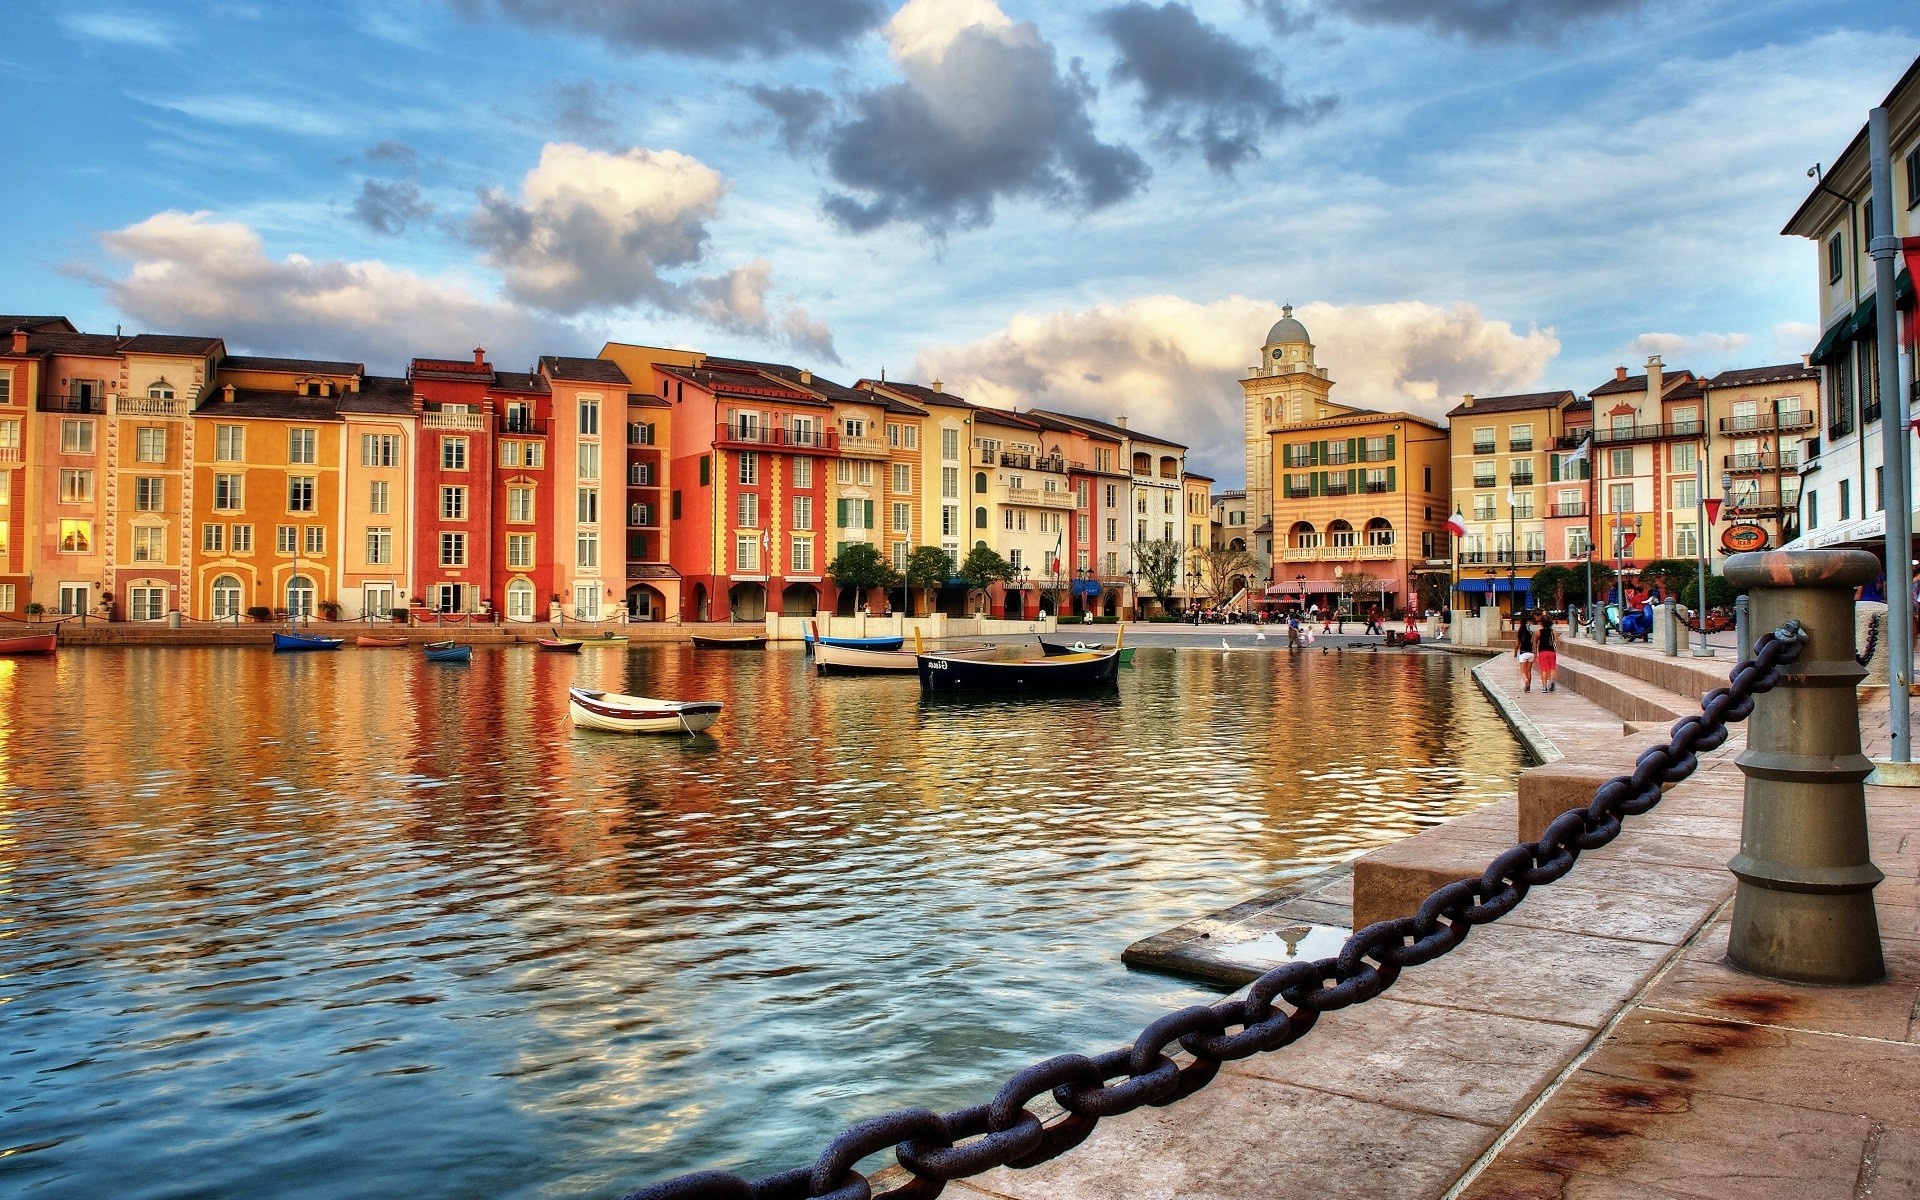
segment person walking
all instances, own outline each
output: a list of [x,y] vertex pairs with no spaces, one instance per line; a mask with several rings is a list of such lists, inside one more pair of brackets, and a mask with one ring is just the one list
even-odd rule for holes
[[1292,612],[1287,619],[1287,637],[1289,650],[1299,649],[1300,645],[1301,622],[1298,612]]
[[1556,690],[1555,674],[1557,669],[1557,651],[1553,617],[1550,611],[1542,610],[1541,625],[1535,640],[1536,652],[1536,662],[1545,692],[1552,692]]
[[1530,623],[1530,614],[1522,611],[1516,619],[1516,657],[1523,681],[1523,691],[1530,691],[1534,668],[1535,652],[1535,643],[1534,632]]

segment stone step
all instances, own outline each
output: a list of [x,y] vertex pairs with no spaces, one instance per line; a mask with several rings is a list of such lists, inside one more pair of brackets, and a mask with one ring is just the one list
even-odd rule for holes
[[1698,701],[1631,675],[1588,661],[1570,658],[1562,653],[1556,680],[1559,684],[1615,714],[1627,722],[1669,723],[1698,710]]
[[1727,684],[1731,663],[1724,660],[1695,658],[1685,649],[1680,656],[1672,657],[1642,648],[1633,649],[1613,644],[1604,645],[1581,639],[1562,637],[1558,641],[1559,657],[1563,670],[1569,661],[1592,666],[1648,684],[1660,690],[1689,700],[1689,709],[1697,707],[1699,697],[1708,691]]

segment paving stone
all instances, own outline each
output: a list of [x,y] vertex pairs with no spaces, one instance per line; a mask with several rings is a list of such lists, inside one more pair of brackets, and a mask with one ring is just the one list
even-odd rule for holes
[[1532,889],[1524,902],[1500,922],[1504,925],[1587,933],[1674,946],[1689,938],[1707,918],[1709,911],[1696,904],[1676,904],[1655,895],[1597,884],[1583,876],[1581,867],[1556,884]]
[[1393,990],[1397,999],[1595,1028],[1607,1021],[1670,955],[1668,946],[1502,923],[1476,928],[1459,952],[1404,972]]

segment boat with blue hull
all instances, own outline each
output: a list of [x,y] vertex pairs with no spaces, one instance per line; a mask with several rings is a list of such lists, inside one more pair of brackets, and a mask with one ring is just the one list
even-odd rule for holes
[[427,644],[422,648],[427,661],[442,663],[470,663],[472,656],[472,646],[449,641]]
[[804,636],[807,649],[810,654],[816,645],[832,646],[848,649],[870,651],[899,651],[904,643],[904,636],[846,637],[822,636],[816,623],[810,621],[808,630]]
[[345,638],[280,632],[276,631],[273,635],[273,648],[275,652],[302,652],[339,650],[345,642]]

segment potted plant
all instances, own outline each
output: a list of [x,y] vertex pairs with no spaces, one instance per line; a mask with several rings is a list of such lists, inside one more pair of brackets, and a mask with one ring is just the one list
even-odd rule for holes
[[23,610],[30,624],[47,612],[46,607],[42,602],[28,602]]
[[248,608],[246,614],[249,620],[259,623],[267,623],[273,620],[272,610],[264,606],[253,606]]
[[330,622],[337,622],[340,618],[342,610],[341,606],[336,600],[324,600],[319,603],[319,611],[322,618]]

